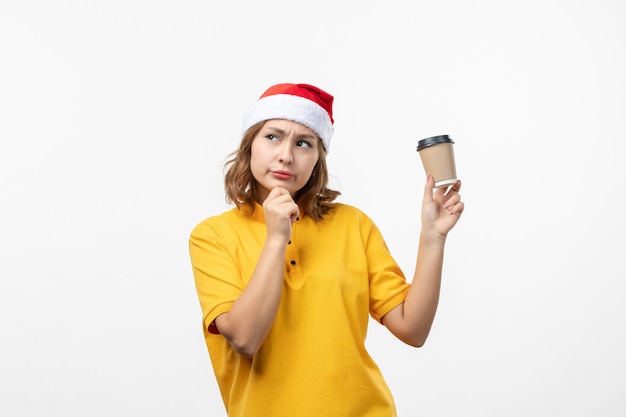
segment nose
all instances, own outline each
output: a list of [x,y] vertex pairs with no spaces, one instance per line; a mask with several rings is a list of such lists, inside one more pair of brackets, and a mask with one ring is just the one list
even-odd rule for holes
[[289,143],[289,141],[285,141],[282,144],[281,148],[280,146],[279,157],[279,161],[282,163],[287,164],[291,164],[293,161],[293,156],[291,151],[291,147]]

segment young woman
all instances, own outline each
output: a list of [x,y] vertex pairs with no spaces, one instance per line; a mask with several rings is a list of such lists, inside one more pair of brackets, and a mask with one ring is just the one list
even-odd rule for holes
[[317,87],[304,84],[280,84],[270,88],[244,113],[242,142],[228,163],[224,182],[227,198],[236,207],[199,223],[190,236],[190,253],[197,290],[202,310],[204,336],[227,413],[231,417],[290,417],[301,416],[384,417],[396,415],[392,394],[364,345],[370,315],[406,344],[418,347],[425,343],[437,309],[446,236],[459,219],[464,207],[459,194],[460,182],[456,183],[446,195],[442,189],[434,190],[433,177],[427,175],[421,217],[422,227],[414,276],[410,285],[390,254],[381,234],[370,218],[354,206],[333,202],[340,193],[327,188],[328,176],[326,157],[333,131],[332,96]]

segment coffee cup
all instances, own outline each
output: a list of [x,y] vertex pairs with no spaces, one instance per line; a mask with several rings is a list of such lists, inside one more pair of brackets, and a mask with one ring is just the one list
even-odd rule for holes
[[454,152],[453,146],[454,142],[448,135],[440,135],[423,139],[418,142],[417,150],[420,156],[426,174],[431,174],[434,178],[436,188],[456,183],[457,179]]

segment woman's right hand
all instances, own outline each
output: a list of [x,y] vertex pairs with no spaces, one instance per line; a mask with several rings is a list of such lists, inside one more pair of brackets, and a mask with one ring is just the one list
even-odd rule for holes
[[291,237],[292,225],[296,220],[299,215],[299,208],[291,196],[288,190],[282,187],[274,187],[271,191],[263,203],[264,214],[267,230],[267,239],[278,239],[282,242],[287,243]]

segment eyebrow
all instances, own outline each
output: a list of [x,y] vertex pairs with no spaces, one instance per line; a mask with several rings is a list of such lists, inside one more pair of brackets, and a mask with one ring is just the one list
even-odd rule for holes
[[[317,137],[316,135],[312,135],[307,133],[304,133],[297,135],[298,140],[299,139],[316,139]],[[284,135],[285,133],[286,132],[282,129],[275,127],[271,126],[267,126],[268,129],[273,131],[279,134]]]

